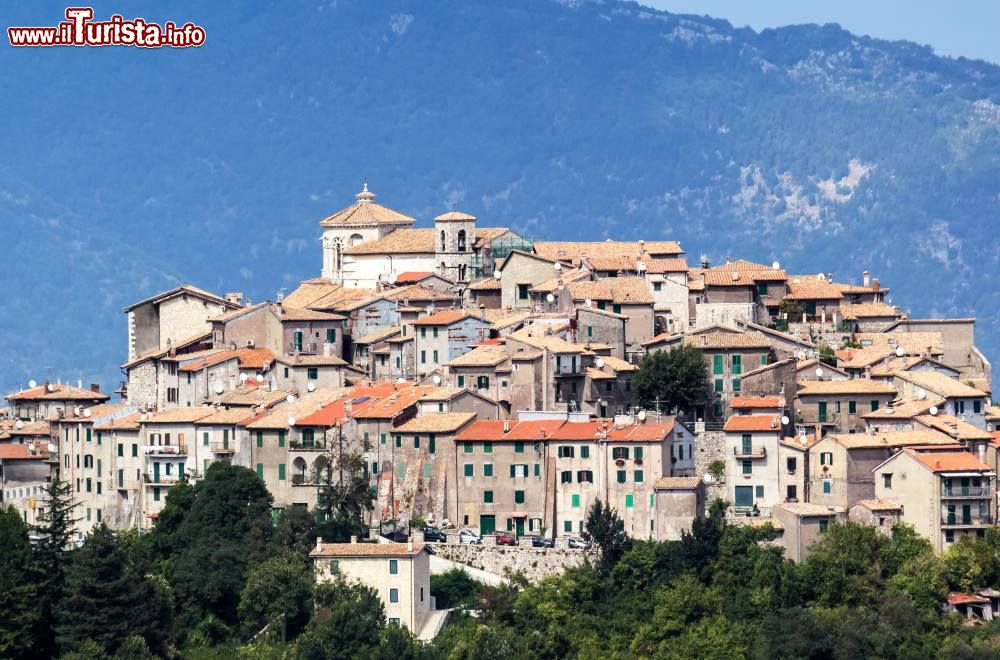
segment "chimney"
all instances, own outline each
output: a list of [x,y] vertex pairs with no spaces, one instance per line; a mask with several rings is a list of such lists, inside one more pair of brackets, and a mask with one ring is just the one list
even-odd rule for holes
[[411,554],[414,550],[414,544],[411,537],[411,539],[407,541],[407,551]]
[[355,535],[352,535],[350,538],[350,543],[352,544],[356,544],[358,539],[359,538]]
[[827,273],[826,280],[828,284],[832,284],[833,282],[833,278],[832,273]]
[[503,425],[503,432],[505,433],[509,433],[510,431],[510,423],[509,419],[505,419]]
[[316,542],[317,546],[318,546],[322,545],[323,541],[323,538],[321,537],[317,537]]
[[46,392],[48,389],[48,385],[49,387],[50,382],[47,378],[42,385],[43,388]]
[[100,385],[97,383],[91,383],[90,386],[90,391],[94,393],[100,393]]
[[870,286],[870,274],[868,270],[863,271],[863,286],[867,288],[868,287]]
[[225,294],[224,299],[228,302],[235,305],[242,305],[244,294],[240,292],[231,292]]
[[877,278],[873,278],[871,284],[871,288],[876,291],[879,291],[880,289],[879,279],[876,277]]
[[77,389],[83,389],[83,383],[82,379],[78,379],[78,382]]

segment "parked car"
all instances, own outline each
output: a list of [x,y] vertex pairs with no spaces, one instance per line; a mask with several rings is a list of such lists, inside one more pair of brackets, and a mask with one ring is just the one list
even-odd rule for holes
[[497,530],[495,530],[488,533],[486,536],[496,537],[496,545],[515,546],[517,545],[517,537],[510,533]]
[[481,544],[481,538],[469,529],[462,529],[458,531],[459,543],[462,544]]
[[425,542],[434,542],[447,543],[447,535],[438,528],[431,526],[426,526],[422,528]]
[[570,549],[590,549],[592,546],[591,542],[585,540],[579,536],[565,535],[558,538],[565,539]]
[[532,547],[537,548],[550,548],[554,545],[552,540],[541,536],[535,535],[528,535],[530,536],[521,537],[530,540]]

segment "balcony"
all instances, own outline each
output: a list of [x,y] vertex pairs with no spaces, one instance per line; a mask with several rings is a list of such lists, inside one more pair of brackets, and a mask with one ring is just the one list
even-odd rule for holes
[[941,493],[941,498],[987,498],[991,497],[991,489],[987,486],[976,487],[974,486],[965,486],[967,487],[956,486],[950,487],[946,486],[942,486]]
[[329,444],[325,439],[321,438],[307,441],[299,440],[290,440],[289,445],[290,451],[322,451],[327,449]]
[[805,411],[807,412],[797,414],[795,420],[796,424],[805,424],[809,425],[824,424],[835,425],[840,422],[841,413],[827,412],[824,416],[815,411]]
[[752,448],[748,451],[742,447],[733,447],[734,456],[738,459],[760,459],[766,457],[766,447],[760,447]]
[[751,506],[729,506],[726,511],[726,519],[751,518],[761,517],[764,518],[771,518],[771,507],[759,507],[755,508]]
[[147,486],[170,486],[175,484],[182,479],[177,475],[159,475],[159,478],[153,475],[145,474],[143,476],[143,480]]
[[182,444],[183,445],[153,445],[143,446],[143,453],[147,455],[171,455],[182,456],[187,454],[186,446]]
[[311,480],[307,474],[293,474],[291,477],[292,486],[315,487],[329,484],[328,480],[324,477],[320,476],[314,476]]
[[309,343],[293,343],[288,346],[288,354],[292,355],[296,353],[307,355],[317,354],[319,345],[314,342]]
[[233,454],[235,451],[235,442],[223,441],[213,441],[211,444],[211,452],[218,454]]
[[943,515],[941,521],[941,526],[954,528],[967,527],[975,527],[988,526],[993,524],[994,520],[993,516],[988,514],[964,516],[955,514],[957,515]]

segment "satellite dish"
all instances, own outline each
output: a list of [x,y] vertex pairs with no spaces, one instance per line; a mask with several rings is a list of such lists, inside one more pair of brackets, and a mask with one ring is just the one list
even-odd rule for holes
[[37,382],[33,379],[28,382],[30,388],[34,388],[37,387]]
[[774,261],[772,264],[772,269],[776,270],[780,270],[780,265],[779,261]]
[[316,387],[315,383],[310,383],[307,385],[307,389],[310,393],[311,392],[315,391]]
[[637,416],[640,421],[645,421],[647,414],[645,410],[640,410]]
[[703,481],[706,483],[714,483],[715,479],[711,473],[706,473],[703,477]]
[[587,308],[591,308],[593,303],[591,299],[587,298],[585,301],[585,305]]
[[552,303],[555,301],[555,297],[552,293],[548,293],[546,296],[546,301],[550,303]]
[[293,403],[296,399],[295,395],[293,394],[289,394],[286,398],[287,403]]
[[932,416],[937,415],[938,411],[938,407],[936,406],[931,406],[928,411]]
[[561,271],[562,267],[561,263],[557,262],[554,265],[554,269],[557,273]]
[[917,390],[917,397],[922,400],[926,398],[927,394],[925,390],[921,388]]
[[55,390],[55,386],[51,383],[47,385],[47,391],[50,392],[54,392]]
[[288,425],[293,427],[296,423],[296,418],[293,416],[289,416],[288,421]]
[[789,417],[787,416],[782,416],[780,420],[782,425],[788,425],[790,421]]
[[801,361],[802,360],[804,360],[806,356],[805,352],[800,350],[796,354],[797,359]]
[[30,452],[34,452],[35,448],[35,443],[33,442],[29,442],[28,445],[28,449]]
[[440,376],[441,375],[435,374],[432,379],[435,385],[436,386],[440,386],[442,380]]
[[23,428],[25,423],[21,420],[17,420],[15,423],[15,428],[19,430]]
[[818,378],[822,377],[824,373],[824,370],[820,367],[815,368],[815,373]]
[[224,386],[221,382],[217,382],[215,386],[215,393],[219,395],[221,395],[224,391]]
[[53,443],[49,443],[47,448],[50,453],[55,453],[58,451],[58,447],[54,444]]
[[91,417],[92,413],[90,409],[88,408],[83,411],[83,415],[86,419],[87,418]]
[[493,272],[493,276],[494,278],[499,280],[501,277],[501,273],[498,269]]
[[255,378],[258,383],[262,383],[264,380],[264,376],[261,374],[257,374]]
[[897,357],[901,357],[905,354],[905,350],[902,346],[898,346],[895,350],[895,354]]
[[387,279],[390,284],[395,284],[396,282],[396,275],[392,273],[391,272]]
[[241,383],[245,384],[248,379],[248,375],[245,373],[241,373],[239,378],[240,378]]
[[595,362],[596,367],[600,369],[604,367],[605,363],[603,359],[599,358],[597,358]]

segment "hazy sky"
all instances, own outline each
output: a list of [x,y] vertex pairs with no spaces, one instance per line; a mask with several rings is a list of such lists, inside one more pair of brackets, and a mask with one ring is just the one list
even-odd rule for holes
[[638,0],[643,4],[677,13],[704,15],[725,19],[738,27],[749,26],[757,30],[791,24],[836,22],[852,32],[888,39],[904,39],[932,46],[938,54],[982,59],[1000,64],[1000,40],[996,37],[1000,24],[1000,0],[837,0],[833,2],[821,2],[817,0]]

